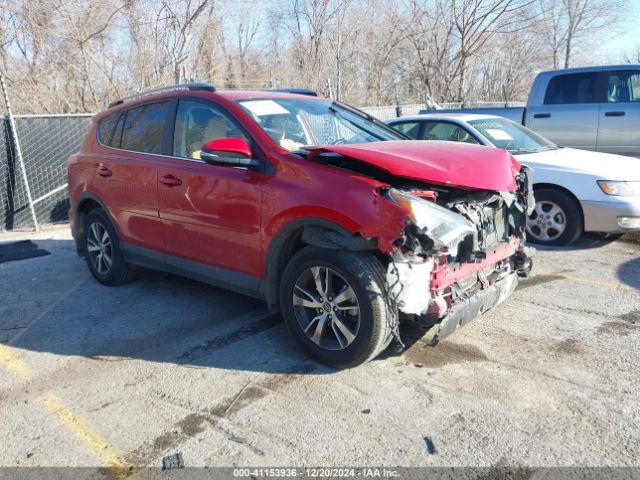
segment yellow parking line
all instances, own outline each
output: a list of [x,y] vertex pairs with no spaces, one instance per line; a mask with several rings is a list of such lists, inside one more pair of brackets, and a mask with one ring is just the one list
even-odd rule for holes
[[620,283],[605,281],[597,280],[581,277],[570,276],[568,275],[563,275],[566,279],[574,281],[586,283],[594,285],[607,287],[611,288],[633,290],[639,290],[631,286],[625,285]]
[[27,377],[30,373],[28,368],[26,364],[19,358],[14,355],[11,348],[3,344],[0,344],[0,363],[14,375],[20,378]]
[[127,468],[118,460],[119,456],[115,449],[104,439],[90,427],[90,425],[82,418],[74,413],[66,406],[62,402],[55,394],[49,392],[40,397],[41,403],[50,410],[53,415],[67,428],[75,434],[85,445],[92,454],[106,464],[108,469],[116,476],[120,478],[126,477],[129,472]]
[[[117,478],[123,478],[131,473],[118,459],[118,455],[115,449],[97,433],[93,430],[85,420],[75,414],[54,394],[50,392],[40,397],[40,401],[60,422],[64,426],[74,433],[85,445],[93,455],[100,459]],[[12,348],[0,343],[0,364],[15,376],[21,379],[30,375],[30,371],[25,362],[14,354]]]

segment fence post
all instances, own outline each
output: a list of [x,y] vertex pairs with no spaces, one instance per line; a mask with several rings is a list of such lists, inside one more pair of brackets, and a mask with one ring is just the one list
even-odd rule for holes
[[4,76],[0,73],[0,82],[7,110],[9,121],[9,127],[11,131],[12,139],[15,146],[16,154],[20,167],[26,192],[30,210],[31,213],[35,231],[39,231],[39,226],[31,194],[29,183],[18,137],[14,119],[10,104],[8,92],[5,82]]

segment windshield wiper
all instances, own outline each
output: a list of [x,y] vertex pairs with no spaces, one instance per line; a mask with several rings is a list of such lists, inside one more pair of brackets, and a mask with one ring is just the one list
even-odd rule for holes
[[521,154],[534,153],[538,151],[537,149],[515,148],[517,149],[509,149],[509,152],[513,154]]
[[558,147],[554,145],[552,146],[542,146],[538,148],[523,148],[509,149],[509,152],[513,154],[526,154],[535,153],[543,151],[556,150]]

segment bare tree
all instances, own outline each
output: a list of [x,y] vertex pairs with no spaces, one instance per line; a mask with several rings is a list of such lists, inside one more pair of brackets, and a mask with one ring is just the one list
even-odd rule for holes
[[539,30],[545,46],[548,50],[552,60],[554,69],[560,68],[560,56],[566,42],[566,33],[562,25],[564,18],[562,4],[557,0],[539,0],[540,17],[541,19]]
[[385,10],[375,9],[376,0],[368,0],[365,4],[365,8],[359,9],[355,12],[357,16],[351,20],[365,26],[361,28],[357,37],[358,43],[350,64],[356,67],[360,74],[353,77],[360,77],[364,87],[358,84],[355,86],[361,91],[363,98],[357,98],[358,102],[367,102],[372,105],[380,105],[394,103],[398,98],[402,81],[402,70],[407,67],[402,65],[403,52],[401,47],[407,42],[410,33],[404,12],[395,3],[385,4]]
[[521,14],[523,9],[533,4],[532,0],[449,0],[453,15],[453,20],[458,40],[458,64],[457,68],[459,76],[458,91],[458,99],[462,100],[465,92],[465,85],[467,65],[469,58],[479,53],[491,36],[500,33],[512,32],[526,28],[521,25],[523,18]]
[[476,89],[468,95],[469,100],[474,98],[498,100],[507,102],[515,99],[523,99],[527,97],[533,77],[531,71],[544,66],[544,57],[540,53],[539,41],[534,33],[521,31],[519,35],[503,35],[496,38],[488,48],[489,53],[483,56],[473,63],[472,70],[476,83]]
[[287,26],[292,42],[292,61],[294,67],[306,83],[318,86],[324,82],[327,66],[324,59],[328,41],[329,31],[341,10],[341,0],[294,0],[290,16],[286,18]]
[[425,103],[434,98],[438,100],[449,99],[452,95],[452,90],[457,77],[454,67],[456,62],[454,24],[452,16],[447,4],[442,1],[436,1],[433,5],[423,0],[410,0],[407,16],[408,29],[407,38],[411,50],[409,54],[414,61],[414,68],[405,73],[409,78],[409,84],[412,78],[416,78],[418,86],[412,88],[419,92],[421,101]]
[[575,52],[575,47],[578,42],[583,45],[590,45],[592,39],[596,38],[598,33],[614,29],[625,9],[625,2],[621,0],[539,0],[538,6],[542,20],[541,31],[553,62],[553,68],[559,68],[562,63],[564,68],[569,68]]
[[428,103],[476,99],[509,100],[524,98],[535,69],[574,65],[598,33],[615,27],[626,0],[402,0],[390,3],[373,0],[282,0],[274,4],[252,0],[77,0],[72,3],[62,0],[3,0],[0,4],[0,67],[8,80],[17,112],[72,112],[95,111],[128,92],[189,79],[208,81],[229,88],[308,87],[353,104]]

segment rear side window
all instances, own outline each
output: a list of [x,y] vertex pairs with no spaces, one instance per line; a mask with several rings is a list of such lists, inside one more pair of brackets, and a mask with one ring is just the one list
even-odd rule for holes
[[550,80],[545,96],[544,104],[570,104],[593,103],[597,102],[596,93],[596,84],[597,74],[594,72],[588,73],[558,75]]
[[98,138],[100,143],[108,146],[112,146],[112,141],[114,129],[119,118],[121,112],[115,112],[101,119],[98,124]]
[[147,153],[162,153],[162,148],[164,129],[169,113],[169,102],[159,102],[131,109],[127,111],[122,131],[121,144],[122,149]]
[[402,123],[396,123],[392,125],[393,128],[410,137],[410,138],[417,139],[419,138],[420,128],[420,122],[404,122]]
[[617,71],[615,72],[610,72],[608,76],[607,87],[607,102],[615,103],[634,102],[640,102],[640,71]]

